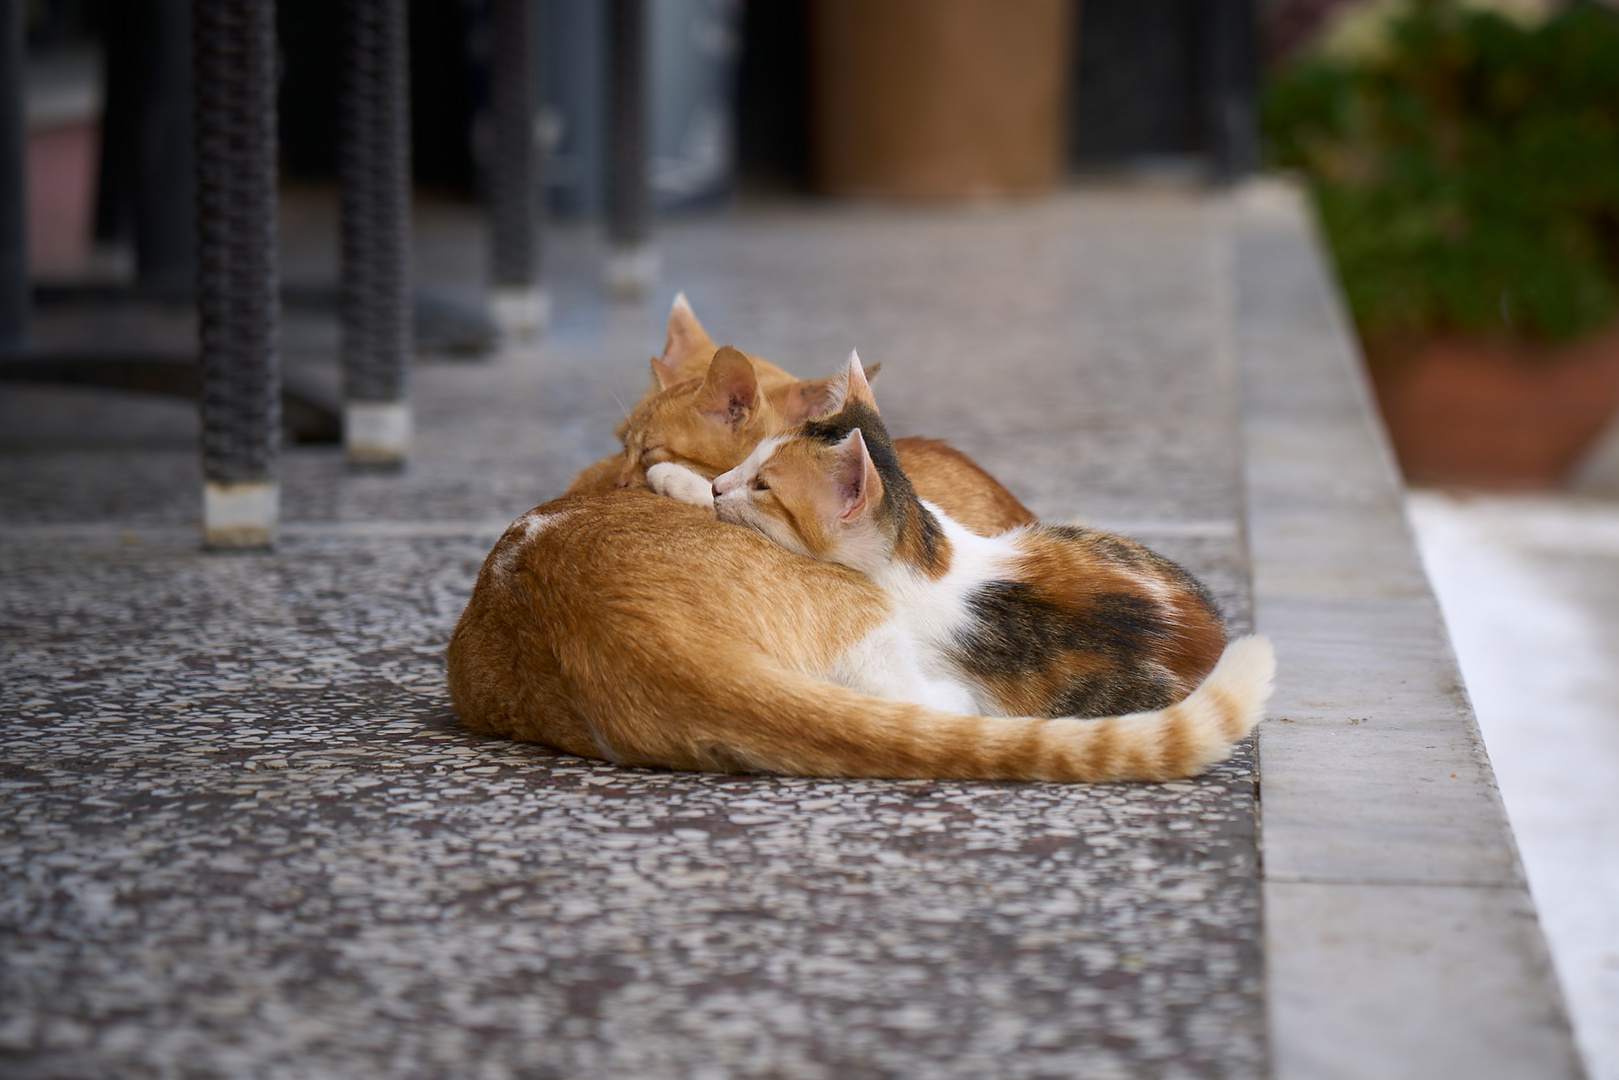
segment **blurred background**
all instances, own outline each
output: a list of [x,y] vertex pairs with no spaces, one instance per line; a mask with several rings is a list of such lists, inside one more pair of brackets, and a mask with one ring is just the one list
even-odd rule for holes
[[[1367,378],[1412,494],[1411,514],[1470,686],[1593,1076],[1619,1078],[1619,375],[1619,7],[1590,0],[1082,0],[648,0],[646,11],[647,192],[657,215],[726,215],[738,200],[827,198],[941,201],[1037,197],[1073,184],[1161,183],[1224,189],[1262,170],[1307,186],[1363,348]],[[0,326],[6,348],[88,339],[122,289],[180,304],[181,317],[118,322],[118,333],[188,334],[184,298],[194,276],[187,0],[28,0],[22,3],[26,257],[34,326]],[[410,162],[419,214],[476,208],[487,198],[491,165],[492,0],[408,0]],[[555,228],[592,228],[609,204],[608,3],[544,0],[535,9],[543,205]],[[282,217],[331,223],[339,160],[340,6],[321,0],[280,0],[276,11]],[[0,408],[0,444],[12,448],[94,435],[118,416],[56,424],[6,382],[13,405]],[[487,282],[474,262],[466,272],[461,340],[473,351],[495,345],[478,316]],[[299,276],[296,247],[284,253],[289,283]]]
[[1361,343],[1369,381],[1408,485],[1410,517],[1478,715],[1592,1076],[1619,1077],[1619,688],[1619,232],[1619,12],[1609,5],[1505,1],[1492,3],[1352,3],[1296,5],[1325,18],[1301,39],[1290,21],[1272,24],[1262,108],[1267,162],[1307,183]]

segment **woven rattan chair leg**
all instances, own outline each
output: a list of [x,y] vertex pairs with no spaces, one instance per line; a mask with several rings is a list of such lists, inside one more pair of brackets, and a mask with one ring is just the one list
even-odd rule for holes
[[31,309],[28,261],[25,165],[25,141],[23,61],[24,53],[21,0],[0,0],[0,350],[17,350],[28,344]]
[[345,444],[350,462],[398,466],[408,457],[412,421],[407,391],[409,362],[413,346],[410,274],[410,170],[405,0],[344,0],[344,79],[341,106],[341,303],[345,412]]
[[196,155],[197,289],[202,387],[200,397],[204,483],[204,541],[210,547],[265,547],[273,542],[278,521],[280,426],[276,252],[276,116],[273,0],[196,0],[193,8],[194,132]]
[[537,129],[541,12],[538,0],[492,0],[493,52],[491,70],[491,145],[487,172],[492,280],[491,312],[504,333],[524,338],[542,331],[548,318],[548,298],[542,282],[544,202],[544,150]]
[[658,272],[657,253],[651,242],[651,208],[647,174],[649,151],[647,24],[645,0],[611,0],[609,15],[609,137],[607,191],[607,226],[609,247],[605,278],[611,293],[626,298],[640,297],[654,285]]

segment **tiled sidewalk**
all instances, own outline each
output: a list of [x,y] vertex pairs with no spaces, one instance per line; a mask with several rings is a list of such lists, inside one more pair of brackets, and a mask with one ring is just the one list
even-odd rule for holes
[[[626,771],[478,738],[456,728],[440,680],[440,652],[495,528],[562,487],[573,470],[608,447],[619,406],[641,389],[667,297],[625,312],[564,292],[551,338],[484,363],[426,362],[417,371],[418,454],[406,474],[349,473],[331,450],[289,451],[283,478],[287,533],[273,556],[197,554],[187,521],[196,514],[196,469],[187,450],[19,452],[8,459],[3,513],[7,650],[2,685],[8,794],[5,1038],[11,1069],[48,1075],[54,1069],[383,1073],[582,1076],[1137,1075],[1142,1068],[1254,1076],[1264,1063],[1252,750],[1198,781],[1161,787],[1096,788],[724,778]],[[880,391],[895,429],[951,437],[1047,515],[1125,524],[1186,560],[1215,586],[1239,626],[1246,617],[1246,575],[1237,538],[1230,384],[1211,353],[1210,205],[1183,195],[1140,195],[959,212],[774,210],[670,228],[663,243],[669,281],[687,289],[713,332],[808,374],[832,369],[852,346],[885,365]],[[587,278],[589,247],[574,243],[560,275]]]
[[[350,472],[333,449],[290,449],[283,462],[283,542],[270,556],[197,552],[198,468],[184,446],[76,445],[13,388],[0,388],[0,416],[27,416],[40,438],[0,456],[0,778],[9,812],[0,823],[0,1071],[9,1076],[1041,1077],[1258,1076],[1309,1032],[1268,1012],[1254,747],[1195,781],[1148,788],[713,777],[626,770],[469,735],[456,726],[442,686],[441,648],[497,531],[611,446],[611,424],[643,385],[669,296],[684,288],[712,333],[808,375],[831,371],[853,346],[885,367],[876,391],[895,432],[943,436],[970,452],[1040,514],[1126,530],[1192,567],[1220,596],[1237,630],[1251,621],[1249,476],[1237,397],[1243,310],[1233,295],[1232,201],[1185,191],[1112,189],[966,211],[780,204],[669,226],[662,235],[666,285],[646,306],[612,309],[597,300],[590,235],[565,231],[553,253],[558,323],[546,341],[480,363],[427,359],[415,369],[416,455],[405,473]],[[419,228],[418,276],[463,291],[478,262],[475,221],[438,206]],[[318,272],[327,256],[301,224],[289,235],[289,263]]]

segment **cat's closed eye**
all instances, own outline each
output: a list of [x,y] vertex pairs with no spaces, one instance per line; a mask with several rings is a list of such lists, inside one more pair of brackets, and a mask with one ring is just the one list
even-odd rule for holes
[[753,490],[758,491],[765,491],[770,489],[768,482],[761,477],[755,477],[750,485]]

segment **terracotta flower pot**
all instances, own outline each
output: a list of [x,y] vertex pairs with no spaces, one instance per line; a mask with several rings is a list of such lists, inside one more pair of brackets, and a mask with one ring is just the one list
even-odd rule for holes
[[1435,339],[1401,364],[1371,364],[1373,385],[1400,465],[1409,484],[1504,490],[1543,490],[1561,485],[1619,409],[1619,325],[1599,334],[1561,347],[1447,336]]
[[930,199],[1039,193],[1055,188],[1062,174],[1068,61],[1073,38],[1073,4],[1063,0],[816,0],[810,6],[813,143],[816,183],[821,189],[835,194]]

